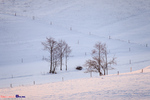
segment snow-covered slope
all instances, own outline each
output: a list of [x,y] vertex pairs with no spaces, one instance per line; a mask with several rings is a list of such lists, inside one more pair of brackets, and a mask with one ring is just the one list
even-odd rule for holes
[[24,86],[12,88],[0,89],[0,92],[1,96],[14,96],[17,94],[21,96],[25,96],[25,99],[32,100],[79,100],[100,100],[98,99],[105,100],[149,100],[150,96],[150,79],[149,81],[150,73],[150,66],[143,69],[143,73],[141,73],[141,70],[136,71],[131,73],[126,73],[119,75],[112,75],[100,77],[72,80],[60,82],[45,84],[40,85]]
[[[75,67],[79,65],[83,65],[88,58],[89,60],[94,44],[99,41],[107,44],[108,50],[110,53],[109,57],[116,56],[117,58],[117,65],[113,66],[116,69],[109,71],[109,74],[113,74],[120,70],[121,73],[130,71],[131,66],[133,70],[137,70],[149,65],[150,63],[150,29],[149,31],[150,25],[150,1],[136,0],[106,0],[60,0],[0,0],[0,71],[0,87],[8,87],[11,82],[15,86],[26,84],[30,84],[34,81],[40,83],[60,81],[63,76],[67,80],[79,78],[89,77],[89,74],[84,73],[85,69],[79,72],[75,71]],[[70,59],[69,57],[68,67],[69,65],[68,71],[58,71],[58,75],[45,75],[49,70],[49,64],[41,59],[48,56],[48,53],[42,50],[43,48],[41,42],[45,41],[45,38],[50,36],[55,38],[57,40],[63,39],[71,46],[72,52]],[[93,74],[96,76],[99,74]]]

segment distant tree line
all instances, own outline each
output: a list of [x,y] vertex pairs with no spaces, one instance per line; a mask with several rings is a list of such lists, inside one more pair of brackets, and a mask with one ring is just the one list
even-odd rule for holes
[[62,70],[63,60],[64,57],[65,59],[65,67],[66,67],[65,69],[67,70],[67,61],[69,56],[71,52],[71,47],[63,40],[57,41],[56,42],[54,38],[50,37],[51,38],[46,38],[46,41],[44,42],[42,42],[43,47],[44,45],[44,50],[48,51],[49,53],[49,57],[44,59],[49,62],[50,62],[50,69],[49,73],[56,73],[56,67],[60,66],[60,70]]

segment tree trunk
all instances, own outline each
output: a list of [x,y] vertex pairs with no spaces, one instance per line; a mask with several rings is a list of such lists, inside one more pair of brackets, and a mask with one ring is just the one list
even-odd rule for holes
[[67,70],[67,55],[66,57],[66,72]]
[[101,67],[100,64],[101,66],[101,61],[100,56],[101,58],[100,50],[101,52],[100,48],[100,44],[99,47],[99,56],[98,61],[99,59],[98,63],[99,61],[99,72],[101,77]]
[[[108,72],[108,62],[107,62],[107,50],[105,50],[105,58],[106,58],[106,68],[104,68],[104,75],[106,75],[105,71],[107,70],[107,72]],[[107,73],[108,74],[108,73]]]
[[62,70],[62,55],[61,53],[60,60],[60,70]]
[[104,76],[105,74],[105,68],[104,70]]
[[99,75],[100,76],[104,75],[102,74],[100,70]]
[[52,49],[50,52],[50,72],[49,73],[53,72],[52,71],[52,57],[53,59],[52,54]]
[[67,63],[66,65],[66,72],[67,70]]

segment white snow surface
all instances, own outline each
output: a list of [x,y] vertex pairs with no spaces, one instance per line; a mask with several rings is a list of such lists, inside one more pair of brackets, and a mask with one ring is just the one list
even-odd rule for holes
[[147,66],[149,67],[144,68],[142,73],[141,74],[142,70],[140,70],[128,73],[124,73],[119,75],[111,75],[98,77],[79,79],[71,80],[59,82],[44,84],[40,85],[24,86],[16,87],[14,88],[10,88],[0,89],[0,94],[3,96],[14,96],[17,94],[21,96],[25,96],[25,99],[28,100],[101,100],[99,99],[104,100],[149,100],[150,96],[150,79],[149,81],[150,75],[150,66]]
[[[99,42],[106,43],[109,53],[109,59],[115,55],[117,58],[117,65],[112,65],[114,68],[114,70],[109,70],[109,74],[116,74],[118,70],[120,73],[124,73],[129,72],[131,67],[133,71],[138,70],[150,65],[150,1],[148,0],[0,0],[0,88],[10,87],[10,83],[13,87],[25,85],[32,85],[34,80],[37,84],[41,84],[61,81],[63,77],[65,80],[69,80],[83,78],[88,78],[91,76],[85,73],[86,67],[81,71],[74,70],[76,66],[83,66],[86,60],[91,59],[91,52],[95,43]],[[52,37],[56,40],[65,40],[71,47],[72,51],[71,56],[68,61],[68,71],[65,71],[65,67],[61,72],[58,66],[56,75],[48,74],[49,70],[49,63],[41,59],[44,57],[48,57],[48,52],[44,51],[41,42],[45,41],[47,37]],[[99,76],[97,73],[93,73],[93,77]],[[105,91],[106,94],[109,91]],[[115,93],[113,90],[111,93]]]

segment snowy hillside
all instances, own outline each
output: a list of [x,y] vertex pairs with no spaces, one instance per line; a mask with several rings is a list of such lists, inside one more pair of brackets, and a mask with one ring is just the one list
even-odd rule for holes
[[[150,16],[150,1],[136,0],[106,0],[60,0],[0,0],[0,71],[0,87],[9,87],[10,84],[14,84],[14,86],[30,84],[34,81],[40,84],[45,83],[60,81],[63,76],[66,80],[89,77],[89,74],[84,73],[85,69],[81,71],[76,71],[75,68],[77,65],[83,66],[84,62],[91,57],[91,51],[95,43],[99,42],[106,43],[108,48],[109,53],[109,57],[113,57],[115,55],[117,58],[117,65],[113,66],[115,69],[109,71],[109,74],[115,74],[118,70],[120,73],[129,72],[131,66],[133,70],[138,70],[150,65]],[[58,74],[54,76],[45,74],[49,71],[49,63],[45,61],[41,61],[43,57],[48,57],[48,53],[44,51],[41,42],[45,41],[45,37],[53,37],[57,40],[63,39],[71,46],[72,52],[68,62],[68,71],[61,71],[57,70]],[[94,74],[94,76],[98,76],[98,74]]]
[[98,99],[105,100],[149,100],[150,96],[150,79],[149,81],[150,73],[150,66],[143,69],[143,73],[141,73],[141,70],[135,71],[135,72],[120,74],[122,75],[111,75],[99,77],[82,79],[71,80],[67,81],[52,83],[44,84],[40,85],[24,86],[17,87],[13,88],[10,88],[0,89],[0,92],[1,96],[14,96],[17,94],[21,96],[25,96],[25,99],[32,100],[100,100]]

